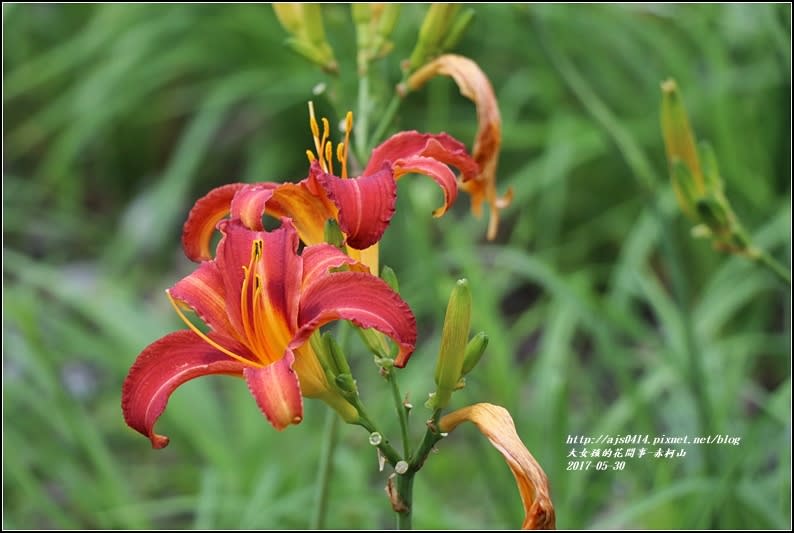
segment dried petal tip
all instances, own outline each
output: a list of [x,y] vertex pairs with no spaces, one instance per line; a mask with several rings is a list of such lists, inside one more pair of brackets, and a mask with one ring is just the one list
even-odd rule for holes
[[461,422],[469,421],[475,424],[481,432],[504,457],[516,480],[526,515],[521,529],[555,529],[556,523],[554,507],[549,495],[548,479],[540,466],[524,445],[517,434],[513,420],[507,410],[502,407],[486,403],[479,403],[455,411],[441,418],[439,422],[439,429],[444,432],[453,431]]
[[408,80],[406,85],[409,90],[414,90],[422,86],[430,79],[438,75],[444,75],[453,78],[463,95],[475,103],[478,121],[478,129],[473,148],[473,158],[479,166],[479,174],[471,181],[463,181],[461,188],[471,195],[472,209],[475,216],[481,216],[483,201],[487,201],[490,208],[490,218],[487,236],[489,240],[495,239],[498,229],[499,211],[509,205],[512,200],[512,191],[508,190],[504,196],[497,196],[495,183],[501,139],[501,119],[494,91],[488,78],[475,62],[463,56],[451,54],[445,54],[416,71]]

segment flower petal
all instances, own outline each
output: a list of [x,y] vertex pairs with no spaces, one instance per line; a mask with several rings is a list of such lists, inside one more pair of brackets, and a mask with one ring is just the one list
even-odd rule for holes
[[345,254],[335,247],[328,244],[320,244],[318,245],[308,246],[302,251],[303,269],[302,287],[306,287],[328,273],[330,269],[345,266],[350,270],[361,272],[369,272],[369,268],[356,260]]
[[205,261],[195,271],[178,282],[168,291],[173,298],[186,304],[198,314],[200,318],[216,332],[234,338],[236,334],[227,314],[227,305],[224,281],[214,261]]
[[499,210],[506,207],[512,201],[512,193],[509,189],[504,197],[497,197],[495,186],[496,172],[501,142],[501,118],[493,89],[487,77],[475,62],[465,57],[452,54],[444,54],[416,71],[405,84],[412,90],[419,88],[427,81],[437,75],[444,75],[452,77],[458,86],[461,93],[475,103],[478,117],[478,130],[473,149],[473,157],[479,166],[480,171],[475,180],[462,183],[462,188],[471,195],[472,211],[479,217],[483,209],[481,205],[484,200],[489,203],[491,211],[487,239],[494,239],[498,228]]
[[149,438],[154,448],[163,448],[170,442],[167,437],[157,434],[153,430],[155,423],[164,410],[171,394],[179,385],[196,377],[215,374],[242,375],[244,365],[231,359],[205,342],[192,332],[183,330],[171,333],[151,344],[142,351],[131,368],[124,382],[122,390],[122,409],[126,423],[132,428]]
[[433,158],[421,156],[415,156],[398,160],[395,164],[395,178],[398,178],[405,174],[413,173],[425,175],[431,177],[441,188],[444,194],[444,205],[433,211],[433,217],[441,217],[454,202],[457,196],[457,182],[454,174],[447,165]]
[[235,195],[231,208],[232,218],[239,218],[246,227],[255,230],[263,230],[261,217],[265,214],[279,218],[287,217],[292,219],[300,237],[306,244],[316,244],[324,242],[324,225],[327,219],[337,219],[337,208],[326,195],[324,190],[316,184],[314,179],[311,177],[298,183],[286,183],[280,184],[264,183],[247,187]]
[[394,163],[400,159],[422,156],[430,157],[446,164],[454,166],[462,172],[464,181],[475,178],[479,172],[478,165],[468,152],[464,144],[445,133],[437,134],[422,134],[415,131],[404,131],[394,135],[373,150],[371,157],[363,174],[368,175],[380,169],[387,162]]
[[218,246],[217,264],[223,278],[229,319],[240,338],[261,364],[270,365],[281,359],[294,331],[296,331],[302,271],[302,264],[297,254],[298,240],[297,232],[289,219],[284,218],[281,228],[268,232],[254,231],[244,227],[239,220],[223,221],[218,225],[223,237]]
[[190,211],[183,228],[182,241],[184,251],[187,257],[196,262],[210,259],[212,255],[210,248],[211,238],[218,222],[229,213],[232,199],[237,191],[247,186],[241,183],[233,183],[216,188],[212,190],[196,202]]
[[267,202],[272,196],[274,191],[279,185],[271,182],[264,182],[253,185],[249,185],[239,190],[234,196],[231,202],[231,215],[233,219],[238,219],[249,229],[260,231],[264,230],[262,223],[262,217],[265,212]]
[[416,339],[416,320],[408,305],[380,279],[369,274],[358,272],[336,272],[319,278],[305,289],[301,301],[301,306],[298,320],[300,328],[290,345],[293,349],[304,343],[314,330],[329,322],[336,320],[350,320],[360,328],[374,328],[395,340],[399,346],[399,353],[395,361],[395,366],[404,367],[415,347]]
[[475,424],[481,432],[504,457],[516,480],[526,514],[522,529],[555,529],[555,511],[549,495],[548,479],[540,466],[521,441],[516,431],[514,423],[508,411],[502,407],[486,403],[479,403],[455,411],[442,417],[439,423],[439,429],[444,432],[451,432],[462,422],[469,421]]
[[246,367],[243,372],[250,391],[254,397],[260,409],[274,428],[280,431],[292,424],[297,424],[301,422],[303,415],[303,406],[300,386],[295,372],[292,368],[295,358],[293,352],[288,349],[282,358],[270,365],[263,367]]
[[340,227],[347,237],[347,245],[356,249],[365,249],[379,241],[394,214],[397,191],[391,165],[385,162],[378,171],[355,179],[342,179],[324,172],[317,174],[317,179],[337,207],[339,213],[338,218]]

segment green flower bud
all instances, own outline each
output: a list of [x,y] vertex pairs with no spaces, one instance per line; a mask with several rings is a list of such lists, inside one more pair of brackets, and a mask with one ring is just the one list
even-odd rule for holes
[[670,171],[673,188],[678,203],[683,212],[691,219],[696,221],[699,219],[696,210],[696,204],[700,196],[694,185],[694,180],[691,173],[686,165],[680,160],[675,159],[670,165]]
[[466,279],[460,279],[456,284],[450,296],[442,332],[441,344],[435,374],[437,389],[434,401],[436,408],[442,408],[446,406],[461,377],[470,325],[471,307],[471,296]]
[[412,71],[423,65],[428,59],[438,54],[441,50],[441,44],[454,17],[460,7],[458,4],[445,4],[433,3],[430,7],[427,12],[420,30],[416,44],[409,61],[409,69]]
[[335,375],[346,374],[351,374],[351,370],[347,361],[344,353],[334,337],[329,333],[325,333],[323,338],[329,358],[334,368]]
[[698,144],[698,151],[702,167],[706,190],[711,193],[719,196],[724,194],[724,187],[722,179],[720,175],[716,156],[712,147],[708,142],[703,141]]
[[374,329],[367,329],[357,328],[360,335],[364,343],[370,351],[374,355],[378,358],[391,358],[389,345],[384,335],[380,332]]
[[400,8],[400,4],[358,3],[351,6],[353,19],[356,29],[358,56],[358,67],[361,72],[366,72],[369,62],[385,55],[393,48],[392,43],[388,40],[396,24]]
[[686,165],[695,183],[695,190],[701,195],[705,192],[702,173],[694,135],[691,129],[686,111],[676,83],[673,79],[669,79],[662,83],[662,96],[661,118],[662,130],[667,154],[668,162],[672,165],[675,160],[680,160]]
[[327,390],[315,396],[333,408],[347,423],[356,424],[360,419],[357,410],[352,406],[349,400],[350,394],[343,386],[349,388],[347,383],[343,378],[341,387],[339,381],[339,371],[336,364],[329,355],[326,340],[320,334],[318,329],[309,338],[310,345],[325,375],[327,386]]
[[287,41],[287,45],[296,52],[312,62],[317,64],[327,71],[334,73],[338,71],[338,65],[325,35],[320,4],[303,4],[273,3],[273,9],[280,23],[292,36]]
[[468,8],[467,10],[458,15],[449,29],[441,45],[441,51],[448,51],[454,49],[455,47],[462,38],[465,32],[471,24],[474,18],[475,14],[474,10]]
[[387,284],[394,292],[399,293],[399,283],[396,274],[393,269],[388,266],[384,265],[381,271],[381,279],[387,283]]
[[316,355],[319,363],[324,372],[326,379],[329,384],[333,384],[338,371],[328,352],[325,340],[321,335],[319,330],[315,330],[312,334],[309,339],[310,346]]
[[471,339],[466,347],[465,352],[462,370],[462,376],[467,375],[478,363],[482,357],[489,341],[489,337],[483,332],[480,332]]
[[355,381],[351,374],[340,374],[336,376],[334,381],[337,386],[343,394],[348,394],[357,395],[358,393],[357,386]]

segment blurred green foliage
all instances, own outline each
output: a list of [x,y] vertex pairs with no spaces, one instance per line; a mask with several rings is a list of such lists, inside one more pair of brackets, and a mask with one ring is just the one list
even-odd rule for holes
[[[499,190],[511,185],[516,193],[495,243],[483,242],[486,221],[471,218],[465,197],[440,221],[429,216],[441,199],[430,180],[402,179],[397,214],[382,243],[382,260],[398,272],[402,293],[420,319],[420,345],[400,381],[417,407],[412,417],[416,439],[427,413],[421,406],[431,385],[446,296],[458,276],[471,280],[473,329],[489,333],[489,350],[452,406],[488,400],[512,411],[519,433],[549,475],[560,528],[790,528],[791,455],[790,298],[778,281],[746,260],[715,253],[706,242],[694,240],[672,197],[658,122],[659,82],[671,75],[678,80],[697,132],[714,144],[732,204],[758,242],[782,260],[790,254],[791,6],[733,5],[482,5],[457,51],[476,60],[493,81],[505,124]],[[192,381],[175,394],[159,425],[173,443],[157,453],[121,420],[120,383],[141,348],[179,325],[162,291],[192,269],[179,248],[180,227],[192,202],[212,187],[232,181],[297,180],[306,174],[305,148],[311,147],[305,101],[315,97],[323,113],[333,113],[326,99],[311,93],[322,82],[344,108],[355,109],[355,44],[348,6],[325,5],[326,30],[343,74],[335,81],[284,48],[285,36],[268,5],[3,4],[3,236],[3,527],[14,528],[307,528],[321,444],[323,406],[308,401],[305,422],[280,434],[268,427],[242,383],[223,377]],[[516,528],[523,517],[514,482],[501,457],[469,426],[444,440],[416,480],[415,526],[423,528]],[[374,453],[360,428],[345,426],[336,457],[327,526],[345,529],[393,527]],[[688,446],[686,458],[627,460],[624,472],[567,471],[568,435],[610,434],[731,435],[743,437],[740,446]],[[438,79],[403,103],[398,128],[448,132],[470,142],[476,129],[474,109],[447,79]],[[394,34],[395,52],[376,65],[376,90],[388,97],[417,35],[425,6],[404,5]],[[363,396],[375,412],[392,419],[386,387],[360,345],[355,369]]]

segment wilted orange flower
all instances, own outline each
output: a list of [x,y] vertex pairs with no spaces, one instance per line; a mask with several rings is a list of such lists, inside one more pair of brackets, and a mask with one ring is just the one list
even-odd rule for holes
[[490,216],[487,239],[495,239],[498,228],[499,211],[509,205],[512,199],[512,190],[508,189],[507,193],[501,197],[497,195],[495,184],[501,139],[501,119],[497,102],[491,84],[487,77],[475,62],[463,56],[452,54],[444,54],[424,66],[411,75],[403,89],[416,90],[436,75],[444,75],[453,78],[462,94],[474,102],[477,110],[478,128],[473,149],[473,157],[481,169],[476,179],[460,183],[461,188],[471,195],[472,210],[477,217],[482,215],[482,201],[487,201],[490,207]]
[[440,430],[446,432],[453,431],[461,422],[469,421],[475,424],[491,443],[504,457],[516,480],[526,515],[521,529],[555,529],[556,523],[554,507],[549,494],[548,480],[543,470],[521,440],[516,431],[514,423],[508,411],[502,407],[487,403],[478,403],[455,411],[441,418],[439,425]]

